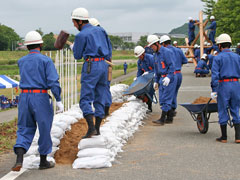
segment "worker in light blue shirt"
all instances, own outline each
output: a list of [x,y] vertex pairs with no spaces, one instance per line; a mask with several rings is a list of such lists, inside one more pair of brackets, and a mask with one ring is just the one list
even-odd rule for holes
[[[79,59],[84,58],[84,63],[82,68],[81,79],[81,84],[80,107],[87,122],[88,126],[88,130],[85,136],[81,138],[89,138],[93,136],[91,135],[96,135],[100,134],[99,128],[103,117],[105,116],[104,108],[105,106],[105,102],[103,93],[107,87],[107,70],[108,64],[104,61],[111,59],[112,52],[111,51],[111,44],[107,34],[104,29],[96,26],[92,26],[88,21],[89,17],[88,12],[85,8],[78,8],[72,11],[72,20],[74,25],[80,32],[76,35],[73,48],[73,51],[75,59]],[[96,124],[99,124],[99,127],[94,126],[93,119],[94,115],[96,120]],[[93,112],[92,103],[95,109],[95,112]]]
[[171,40],[169,36],[165,35],[163,35],[162,37],[161,35],[160,41],[161,45],[162,45],[172,51],[174,58],[172,59],[175,66],[175,72],[174,70],[175,78],[174,82],[175,84],[175,91],[172,104],[172,108],[169,112],[168,110],[168,115],[166,121],[166,123],[173,123],[173,118],[176,114],[177,102],[177,97],[178,91],[181,85],[182,79],[182,75],[181,71],[182,65],[187,63],[188,61],[184,55],[181,49],[175,47],[171,45]]
[[17,155],[16,163],[12,169],[14,171],[20,171],[23,161],[23,156],[28,150],[31,144],[35,134],[38,124],[39,134],[39,138],[38,142],[39,148],[38,150],[40,154],[40,162],[39,169],[45,169],[54,167],[54,163],[46,160],[47,154],[51,153],[52,149],[52,142],[50,133],[53,119],[53,109],[51,101],[51,98],[48,94],[48,90],[50,89],[56,99],[57,103],[58,113],[63,112],[64,108],[61,102],[61,89],[59,83],[59,77],[56,70],[52,60],[48,57],[41,54],[41,50],[43,42],[41,35],[35,31],[30,31],[25,37],[25,41],[24,43],[27,47],[30,53],[18,60],[18,64],[21,78],[20,83],[21,92],[20,97],[18,108],[18,126],[16,143],[14,146],[14,151]]
[[[153,73],[154,71],[154,60],[153,55],[145,53],[145,48],[144,48],[141,46],[136,46],[134,50],[135,57],[137,57],[139,58],[137,64],[138,66],[137,77],[142,76],[143,76],[149,73]],[[148,113],[152,112],[152,101],[154,93],[154,89],[152,85],[149,94],[151,98],[151,99],[147,97],[147,102],[146,102],[148,106]]]
[[149,43],[148,46],[152,48],[155,54],[154,55],[154,63],[155,78],[154,89],[157,90],[159,89],[159,100],[162,111],[162,113],[160,119],[152,121],[155,123],[159,125],[164,125],[166,120],[167,116],[172,109],[172,104],[175,92],[176,85],[174,71],[175,73],[175,66],[173,61],[174,57],[173,53],[167,48],[164,47],[160,44],[159,39],[156,35],[149,35],[147,39],[148,43]]
[[240,104],[240,98],[239,94],[240,90],[240,85],[239,81],[240,75],[240,56],[230,50],[232,42],[231,37],[227,34],[221,34],[217,39],[217,43],[221,52],[214,59],[212,67],[212,74],[211,85],[212,89],[211,98],[216,99],[217,97],[218,112],[219,122],[222,136],[216,139],[218,142],[227,143],[227,122],[231,119],[230,114],[231,114],[233,123],[235,130],[235,143],[240,143],[240,118],[239,114]]
[[217,43],[215,41],[215,37],[217,25],[215,19],[214,15],[213,17],[212,15],[210,18],[211,24],[205,29],[209,30],[208,29],[210,30],[209,37],[209,38],[212,42],[213,44]]

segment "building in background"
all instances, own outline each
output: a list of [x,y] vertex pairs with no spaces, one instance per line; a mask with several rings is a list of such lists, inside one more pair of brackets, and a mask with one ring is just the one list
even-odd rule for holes
[[151,33],[143,32],[123,32],[121,33],[109,33],[109,35],[116,36],[120,37],[124,42],[130,42],[137,43],[140,39],[141,36],[147,36]]

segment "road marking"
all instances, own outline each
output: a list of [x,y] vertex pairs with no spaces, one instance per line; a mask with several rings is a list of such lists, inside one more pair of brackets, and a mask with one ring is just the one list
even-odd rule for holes
[[201,91],[202,92],[203,91],[207,92],[211,92],[211,87],[209,86],[183,86],[178,90],[181,91]]
[[3,177],[0,179],[1,180],[14,180],[15,179],[27,170],[28,169],[21,168],[21,170],[19,172],[11,171]]

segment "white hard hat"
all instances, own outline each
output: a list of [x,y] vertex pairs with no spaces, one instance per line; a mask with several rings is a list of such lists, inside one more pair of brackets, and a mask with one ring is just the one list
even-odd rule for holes
[[196,44],[195,43],[194,48],[198,48],[198,44]]
[[206,42],[204,42],[204,44],[206,47],[208,43]]
[[207,46],[211,46],[211,43],[207,43]]
[[192,17],[188,17],[189,22],[190,20],[194,20],[193,19]]
[[232,43],[231,37],[227,34],[224,33],[224,34],[219,35],[217,38],[217,44],[225,43],[229,42],[227,43]]
[[239,47],[240,43],[237,43],[237,47],[238,45]]
[[160,42],[161,43],[171,40],[169,36],[165,35],[163,35],[162,37],[161,35]]
[[177,41],[174,41],[173,44],[177,44]]
[[208,54],[203,54],[201,57],[201,59],[205,59],[206,61],[207,55]]
[[42,44],[43,42],[41,35],[36,31],[31,31],[27,33],[25,37],[24,45],[27,45],[25,46],[29,45],[38,44]]
[[211,16],[210,19],[211,20],[215,19],[215,17],[213,16]]
[[140,56],[145,52],[145,49],[141,46],[136,46],[134,50],[135,57],[139,57]]
[[148,44],[148,48],[149,47],[153,44],[159,41],[159,40],[158,36],[154,35],[148,35],[147,40]]
[[89,23],[94,26],[96,26],[100,25],[99,21],[95,18],[89,18]]
[[215,50],[213,54],[215,55],[219,52],[216,51]]
[[202,46],[198,45],[198,49],[199,48]]
[[71,17],[73,19],[84,20],[88,20],[89,18],[89,14],[87,10],[88,9],[82,8],[77,8],[73,10]]

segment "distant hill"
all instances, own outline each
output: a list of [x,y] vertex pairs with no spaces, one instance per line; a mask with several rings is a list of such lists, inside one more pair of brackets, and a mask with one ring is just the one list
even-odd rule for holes
[[[168,33],[171,34],[183,34],[188,35],[188,23],[186,23],[181,26],[173,29]],[[198,27],[196,27],[195,30],[195,36],[197,34],[199,30],[198,31]]]

